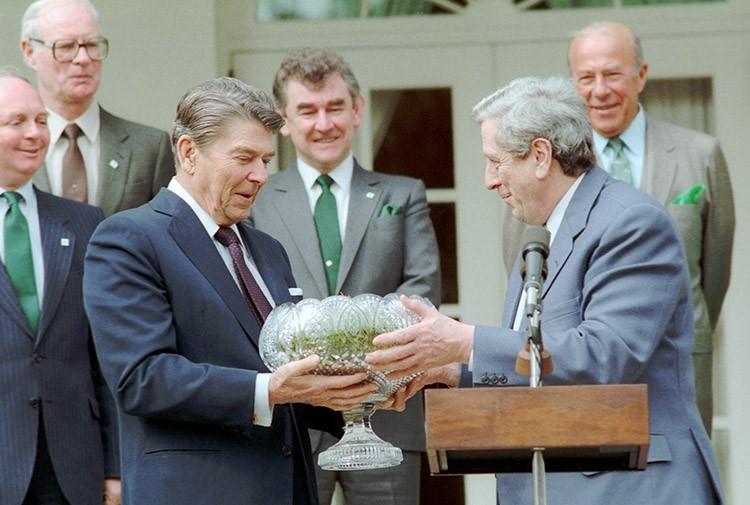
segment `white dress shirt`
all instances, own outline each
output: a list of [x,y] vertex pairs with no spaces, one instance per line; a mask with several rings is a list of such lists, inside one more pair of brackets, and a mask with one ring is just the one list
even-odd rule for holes
[[45,164],[49,179],[51,192],[60,197],[62,193],[62,166],[63,158],[69,144],[68,138],[62,134],[68,124],[75,123],[79,126],[82,132],[77,141],[85,165],[87,180],[88,203],[95,205],[99,204],[97,191],[98,177],[98,168],[101,148],[100,131],[100,111],[98,103],[94,101],[84,114],[72,121],[68,121],[53,111],[48,109],[48,126],[50,134],[50,144],[45,160]]
[[[351,188],[351,182],[353,174],[354,163],[351,151],[348,156],[333,170],[328,174],[334,181],[330,188],[332,193],[336,199],[339,228],[342,243],[344,242]],[[316,182],[317,178],[322,174],[319,171],[306,163],[298,157],[297,162],[297,167],[304,183],[305,189],[308,195],[309,203],[311,210],[314,216],[315,205],[319,197],[322,193],[322,188]]]
[[[624,142],[624,153],[629,160],[631,173],[634,187],[640,188],[642,179],[645,156],[646,128],[646,119],[643,107],[639,105],[639,111],[630,124],[618,137]],[[609,140],[594,130],[593,135],[594,144],[598,158],[603,163],[603,167],[609,174],[609,169],[614,155],[611,149],[605,149]]]
[[[39,306],[41,311],[44,292],[44,284],[45,276],[41,233],[36,195],[31,181],[29,181],[18,189],[12,190],[22,195],[23,199],[19,203],[19,208],[24,215],[28,223],[31,246],[36,288]],[[3,224],[9,206],[5,197],[0,196],[0,215]],[[5,258],[5,252],[4,233],[0,227],[0,257],[4,264]],[[0,187],[0,195],[7,190],[4,188]]]
[[[203,209],[186,189],[173,176],[167,188],[187,203],[196,215],[210,237],[240,291],[242,290],[234,268],[230,252],[227,247],[222,244],[213,236],[220,227],[207,212]],[[271,426],[272,416],[272,407],[269,403],[268,392],[270,373],[257,373],[255,385],[253,423],[262,426]],[[273,308],[275,303],[248,249],[243,242],[237,227],[234,223],[230,228],[239,236],[245,262],[264,295]]]

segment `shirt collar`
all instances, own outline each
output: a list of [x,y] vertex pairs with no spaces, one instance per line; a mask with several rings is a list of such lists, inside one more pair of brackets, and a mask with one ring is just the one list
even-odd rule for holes
[[[639,111],[625,130],[619,136],[629,151],[633,153],[636,157],[641,158],[645,151],[646,118],[643,107],[639,103]],[[593,130],[593,139],[597,152],[603,153],[609,139]]]
[[[193,197],[179,182],[174,176],[170,182],[167,188],[187,203],[196,215],[210,237],[213,238],[216,232],[220,227],[208,213],[205,209],[203,209]],[[230,227],[240,238],[240,235],[236,224],[232,224]]]
[[566,211],[577,188],[585,175],[585,173],[580,175],[570,187],[555,207],[546,222],[545,227],[550,233],[550,245],[551,245],[561,224]]
[[50,145],[54,145],[59,139],[65,127],[70,123],[76,123],[80,128],[90,143],[94,144],[97,140],[100,128],[100,120],[99,107],[97,102],[94,100],[87,110],[79,117],[72,121],[69,121],[58,114],[54,111],[47,109],[48,115],[48,127],[50,134]]
[[[29,207],[36,207],[36,202],[37,200],[32,181],[30,180],[24,184],[20,187],[12,191],[20,194],[23,198],[23,202]],[[10,191],[0,186],[0,195],[5,192]],[[7,202],[4,197],[0,197],[3,202]]]
[[[328,174],[334,181],[335,183],[345,191],[348,191],[352,181],[354,162],[352,152],[333,170]],[[304,183],[305,187],[308,191],[314,188],[317,179],[321,174],[318,170],[308,164],[300,158],[297,158],[297,166]]]

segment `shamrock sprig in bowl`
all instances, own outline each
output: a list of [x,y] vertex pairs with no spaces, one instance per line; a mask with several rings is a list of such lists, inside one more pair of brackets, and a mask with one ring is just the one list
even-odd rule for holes
[[[401,304],[398,294],[393,293],[382,297],[371,294],[363,294],[352,298],[345,296],[332,296],[322,300],[306,299],[296,304],[286,303],[275,308],[266,320],[260,336],[261,357],[271,371],[289,362],[302,359],[314,354],[320,356],[320,363],[313,373],[324,375],[342,375],[365,371],[368,375],[368,379],[378,385],[376,392],[357,409],[343,413],[346,423],[344,436],[339,442],[319,455],[319,465],[326,470],[349,470],[379,468],[394,466],[402,461],[402,451],[376,436],[369,426],[369,419],[377,403],[388,399],[398,388],[412,380],[417,374],[391,381],[385,373],[373,370],[364,360],[366,354],[376,349],[371,340],[377,335],[418,323],[420,318]],[[422,297],[412,296],[428,306],[432,304]]]

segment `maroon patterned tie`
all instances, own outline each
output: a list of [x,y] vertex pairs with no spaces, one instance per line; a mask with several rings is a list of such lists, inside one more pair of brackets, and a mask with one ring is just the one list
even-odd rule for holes
[[214,236],[220,243],[229,249],[236,275],[241,285],[243,294],[255,317],[260,326],[262,325],[272,308],[246,264],[238,236],[231,228],[221,226]]

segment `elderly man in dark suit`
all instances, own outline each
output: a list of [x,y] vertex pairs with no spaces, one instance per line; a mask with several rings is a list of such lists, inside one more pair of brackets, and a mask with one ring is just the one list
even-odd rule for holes
[[257,349],[260,329],[272,306],[299,299],[286,253],[277,241],[246,223],[250,208],[267,178],[266,166],[274,155],[273,134],[283,123],[268,95],[237,80],[222,77],[200,84],[187,92],[179,102],[172,138],[178,166],[176,178],[146,205],[119,213],[102,222],[93,237],[86,256],[85,300],[104,373],[117,401],[122,442],[123,501],[129,505],[159,505],[259,503],[281,505],[314,505],[318,503],[307,429],[308,424],[337,433],[343,425],[342,415],[324,407],[344,410],[359,404],[373,392],[374,384],[360,384],[366,374],[326,377],[309,374],[319,363],[315,355],[268,372]]
[[33,180],[39,188],[58,195],[99,206],[107,216],[119,211],[140,205],[151,199],[174,175],[169,139],[165,132],[120,118],[101,108],[95,97],[100,84],[103,62],[109,51],[109,42],[103,37],[98,21],[98,12],[88,0],[39,0],[28,6],[22,21],[21,48],[26,64],[36,72],[41,96],[49,112],[50,148],[44,165]]
[[[383,295],[393,292],[421,295],[439,305],[440,281],[438,250],[422,181],[413,178],[383,174],[363,169],[352,155],[352,143],[366,108],[358,83],[350,67],[340,56],[320,49],[307,48],[293,52],[282,61],[274,83],[275,99],[287,122],[280,132],[291,138],[297,152],[296,164],[271,177],[252,214],[255,225],[280,241],[289,254],[294,275],[305,297],[320,298],[339,293],[352,296],[367,293]],[[404,413],[378,412],[372,418],[374,429],[380,436],[404,450],[404,463],[394,468],[351,472],[332,472],[317,469],[321,501],[325,505],[330,503],[336,481],[341,482],[347,505],[417,504],[419,500],[421,454],[425,445],[421,395],[411,400]],[[312,432],[315,454],[325,450],[336,441],[326,434]]]
[[0,384],[0,502],[4,505],[93,505],[119,503],[119,487],[115,479],[108,479],[105,487],[105,476],[117,476],[116,435],[111,428],[114,404],[100,376],[83,307],[82,272],[85,247],[92,232],[103,217],[100,209],[43,193],[32,186],[31,178],[43,162],[49,139],[46,123],[47,113],[38,94],[27,80],[6,66],[0,69],[0,215],[3,221],[0,246]]

